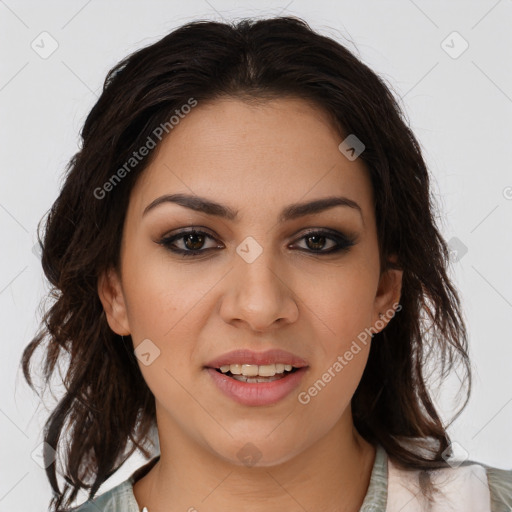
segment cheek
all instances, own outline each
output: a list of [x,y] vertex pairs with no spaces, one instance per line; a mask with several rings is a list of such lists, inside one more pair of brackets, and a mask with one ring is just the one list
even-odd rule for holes
[[197,342],[207,319],[208,310],[205,306],[208,294],[218,281],[218,276],[204,265],[200,271],[197,265],[173,262],[163,251],[153,250],[144,254],[138,250],[126,255],[124,262],[125,281],[124,286],[129,323],[136,354],[140,351],[139,344],[146,343],[151,353],[157,355],[148,366],[139,356],[139,366],[146,382],[157,399],[170,404],[187,400],[179,383],[190,381],[191,368],[197,366]]
[[371,325],[377,283],[371,271],[366,267],[359,265],[350,265],[345,268],[333,270],[321,283],[317,281],[318,286],[313,288],[309,287],[309,291],[304,301],[310,310],[308,314],[320,321],[319,325],[323,325],[322,329],[336,340],[334,345],[339,351],[348,344],[367,328]]
[[127,255],[124,262],[125,282],[125,294],[129,319],[134,339],[153,336],[162,341],[170,337],[183,326],[187,324],[189,315],[214,284],[214,276],[207,272],[199,274],[193,265],[181,264],[171,260],[164,250],[157,250],[153,249],[145,251],[138,249]]
[[338,268],[330,274],[330,278],[323,280],[323,286],[315,288],[314,294],[310,296],[309,316],[312,323],[317,326],[315,336],[315,364],[302,389],[304,396],[299,402],[310,407],[309,412],[328,416],[334,422],[349,404],[353,394],[359,383],[367,361],[371,342],[371,325],[376,284],[372,271],[367,266],[349,265],[342,269]]
[[368,338],[368,343],[349,344],[331,352],[330,356],[326,358],[324,364],[319,364],[306,381],[298,394],[297,398],[305,421],[309,418],[322,418],[324,422],[319,422],[315,425],[320,435],[327,430],[337,422],[341,416],[347,413],[354,393],[361,379],[368,358],[370,343]]

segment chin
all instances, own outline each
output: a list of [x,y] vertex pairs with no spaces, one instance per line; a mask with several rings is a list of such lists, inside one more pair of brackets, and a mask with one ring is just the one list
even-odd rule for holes
[[243,467],[253,468],[258,467],[263,468],[276,466],[287,462],[294,458],[297,454],[297,443],[292,441],[288,436],[289,446],[287,446],[281,441],[272,441],[268,438],[255,439],[249,440],[245,436],[245,439],[240,441],[230,440],[229,447],[214,449],[214,452],[217,457],[222,458],[227,464]]

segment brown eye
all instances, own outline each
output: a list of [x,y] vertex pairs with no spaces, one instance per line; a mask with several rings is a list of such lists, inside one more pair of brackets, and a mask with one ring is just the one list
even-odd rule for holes
[[[310,250],[305,252],[316,253],[320,255],[325,254],[331,254],[343,251],[347,251],[351,246],[355,245],[356,241],[355,237],[347,236],[341,233],[322,230],[311,231],[300,239],[305,241],[306,249]],[[326,249],[325,248],[326,244],[330,241],[332,245]]]
[[[173,252],[181,254],[185,256],[192,256],[207,252],[211,249],[219,248],[215,246],[204,248],[205,243],[207,239],[215,240],[213,237],[204,232],[196,230],[188,230],[174,235],[165,237],[158,243]],[[176,246],[176,242],[182,242],[182,248]]]
[[306,244],[313,250],[320,250],[324,248],[327,238],[328,237],[316,235],[310,235],[306,237],[305,236]]
[[185,245],[188,249],[192,250],[196,250],[201,249],[204,243],[205,238],[202,234],[196,233],[191,233],[193,234],[189,234],[182,236],[185,241]]

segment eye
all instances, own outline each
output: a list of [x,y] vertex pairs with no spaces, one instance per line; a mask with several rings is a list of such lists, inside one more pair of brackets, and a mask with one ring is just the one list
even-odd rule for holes
[[[174,235],[162,238],[158,243],[162,245],[172,252],[184,255],[185,256],[193,256],[207,251],[213,247],[211,247],[206,249],[202,248],[206,239],[216,240],[211,236],[206,233],[206,232],[193,229],[190,229]],[[183,242],[183,248],[179,248],[175,246],[174,241]]]
[[[355,237],[345,235],[339,232],[323,229],[319,230],[310,230],[298,240],[304,240],[307,252],[316,253],[321,255],[326,254],[332,254],[347,250],[356,243]],[[331,245],[326,251],[325,248],[327,241],[331,241]]]
[[[300,241],[304,240],[305,247],[299,250],[321,255],[333,254],[347,250],[356,243],[355,237],[346,235],[336,231],[321,229],[311,230],[298,239]],[[176,234],[162,238],[158,243],[170,251],[185,256],[195,256],[209,251],[213,249],[220,249],[224,246],[215,246],[204,248],[205,243],[207,239],[216,240],[214,237],[203,231],[195,229],[188,229]],[[183,243],[182,248],[176,246],[176,242]],[[328,245],[329,240],[331,244],[326,251],[324,246]],[[288,247],[293,247],[293,244]]]

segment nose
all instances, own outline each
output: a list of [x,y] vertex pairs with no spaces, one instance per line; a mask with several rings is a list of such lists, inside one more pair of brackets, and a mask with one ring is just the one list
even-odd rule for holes
[[289,283],[285,272],[279,270],[272,258],[271,251],[264,251],[256,260],[249,263],[237,255],[233,269],[229,274],[220,310],[220,314],[225,322],[233,325],[242,324],[256,332],[264,332],[278,328],[296,321],[299,314],[296,295]]

